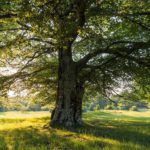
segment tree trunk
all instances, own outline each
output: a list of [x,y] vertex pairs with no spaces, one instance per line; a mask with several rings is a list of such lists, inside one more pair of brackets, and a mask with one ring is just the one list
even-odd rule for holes
[[59,52],[59,60],[58,79],[58,84],[57,99],[55,108],[52,113],[51,118],[51,126],[58,126],[56,125],[70,127],[80,125],[82,121],[81,122],[82,108],[82,102],[83,94],[84,92],[83,87],[79,82],[77,78],[77,70],[76,65],[72,60],[71,51],[67,50],[60,49]]

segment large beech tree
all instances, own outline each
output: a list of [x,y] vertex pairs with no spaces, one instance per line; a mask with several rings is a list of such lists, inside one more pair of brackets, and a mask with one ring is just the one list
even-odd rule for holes
[[91,89],[96,90],[105,94],[112,90],[122,81],[131,81],[138,79],[149,81],[150,52],[149,25],[150,18],[149,1],[147,0],[62,0],[20,0],[16,1],[2,0],[1,5],[1,13],[0,17],[1,23],[0,30],[1,66],[7,66],[16,68],[16,72],[9,75],[1,75],[1,84],[3,88],[13,83],[21,80],[28,83],[34,90],[35,92],[40,91],[45,94],[45,97],[50,94],[51,89],[57,90],[56,104],[51,116],[51,126],[59,125],[70,126],[80,125],[82,122],[82,102],[84,93],[87,87],[91,87]]

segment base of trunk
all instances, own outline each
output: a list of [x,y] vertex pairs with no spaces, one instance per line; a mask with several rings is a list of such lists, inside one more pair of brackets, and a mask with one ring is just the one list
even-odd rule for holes
[[75,127],[80,126],[82,125],[81,114],[77,112],[73,112],[73,110],[68,111],[67,109],[67,111],[62,109],[56,108],[55,108],[52,113],[51,118],[51,122],[50,126],[55,127],[55,126],[68,127]]
[[51,121],[50,126],[54,128],[57,127],[61,127],[62,128],[63,127],[68,128],[72,128],[81,127],[83,123],[81,122],[70,121],[66,121],[65,123],[58,121]]

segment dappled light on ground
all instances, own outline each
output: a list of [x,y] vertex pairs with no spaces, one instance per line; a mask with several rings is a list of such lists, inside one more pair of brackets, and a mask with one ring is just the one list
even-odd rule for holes
[[[84,114],[84,118],[85,122],[84,126],[79,128],[79,127],[75,129],[69,130],[59,128],[55,129],[49,128],[46,126],[49,124],[49,120],[48,113],[44,115],[42,114],[41,118],[36,118],[34,113],[28,113],[29,117],[21,118],[21,112],[20,114],[20,118],[13,119],[8,117],[8,116],[2,119],[1,117],[0,122],[0,150],[101,150],[99,149],[106,150],[129,150],[127,149],[134,150],[149,150],[150,144],[150,128],[149,130],[150,122],[150,117],[146,117],[148,112],[143,113],[143,116],[136,116],[137,114],[131,111],[129,116],[126,112],[119,113],[112,111],[103,111],[99,112],[91,112]],[[33,118],[30,116],[33,115]]]

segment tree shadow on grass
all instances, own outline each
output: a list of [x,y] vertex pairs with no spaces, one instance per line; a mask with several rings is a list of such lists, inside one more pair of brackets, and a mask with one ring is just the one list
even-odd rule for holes
[[[102,142],[96,141],[98,140],[92,141],[85,139],[80,139],[83,141],[78,142],[73,140],[73,138],[62,135],[63,136],[58,135],[55,131],[56,130],[51,130],[49,133],[48,129],[46,132],[42,132],[39,130],[32,128],[24,128],[20,129],[16,129],[7,131],[0,131],[0,139],[0,144],[3,143],[3,148],[1,145],[0,150],[9,150],[10,146],[11,148],[11,150],[54,150],[58,149],[63,150],[96,150],[101,149],[106,146],[108,146],[108,143]],[[3,138],[1,138],[2,137],[3,135]]]
[[[102,149],[106,147],[110,147],[115,145],[115,143],[108,142],[107,139],[110,139],[118,141],[121,143],[126,144],[125,147],[127,147],[128,142],[130,142],[136,145],[140,145],[142,147],[147,146],[145,147],[150,147],[150,135],[149,135],[150,129],[148,129],[148,127],[149,123],[145,123],[141,124],[140,129],[142,129],[139,133],[137,129],[135,131],[134,127],[136,128],[135,124],[134,123],[126,124],[124,126],[124,122],[121,122],[118,126],[118,122],[112,120],[101,122],[103,120],[92,120],[82,126],[83,127],[78,127],[74,129],[70,129],[71,133],[67,129],[63,128],[57,128],[61,130],[37,128],[35,128],[31,126],[26,127],[17,129],[7,130],[0,131],[0,150],[10,150],[10,146],[12,150],[54,150],[58,149],[63,150],[98,150]],[[149,132],[145,132],[146,130],[142,132],[145,127]],[[85,139],[84,135],[89,137]],[[120,145],[116,145],[117,149]],[[129,148],[135,149],[133,148],[129,146]],[[59,133],[63,132],[63,134]],[[94,140],[92,139],[94,136]]]
[[[97,126],[93,124],[95,123],[90,124],[86,124],[86,123],[81,127],[77,127],[73,129],[69,129],[70,131],[81,134],[85,134],[90,136],[101,137],[110,139],[119,141],[120,142],[131,142],[135,144],[138,144],[142,146],[150,147],[150,133],[149,135],[150,129],[149,130],[148,134],[143,134],[145,133],[138,132],[138,128],[137,130],[134,130],[134,126],[136,128],[135,124],[127,125],[125,125],[124,127],[123,122],[121,126],[111,126],[111,124],[106,126],[104,124],[101,126]],[[142,125],[141,123],[141,128],[145,129],[144,128],[144,127],[149,128],[149,124],[147,124],[143,123]],[[63,130],[69,130],[64,128],[63,128]],[[96,122],[95,124],[97,124]]]
[[8,148],[6,143],[5,140],[4,136],[0,134],[0,150],[7,150]]

